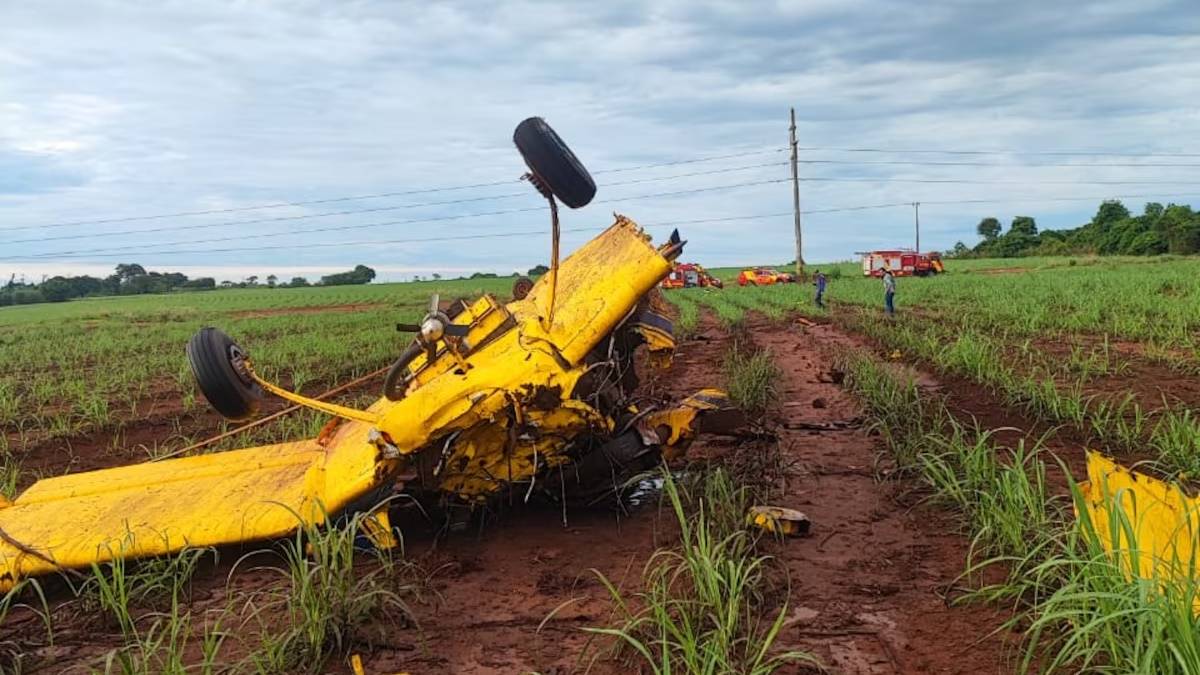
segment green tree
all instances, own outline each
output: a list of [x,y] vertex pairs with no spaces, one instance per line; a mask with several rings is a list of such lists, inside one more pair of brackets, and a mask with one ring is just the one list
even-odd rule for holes
[[216,287],[215,279],[211,277],[202,277],[185,282],[182,286],[183,288],[199,290],[210,290]]
[[45,281],[38,287],[45,300],[49,302],[62,302],[74,297],[71,283],[66,279],[60,276],[56,276]]
[[1169,252],[1175,254],[1187,255],[1200,252],[1200,214],[1194,213],[1190,206],[1172,204],[1166,207],[1161,219]]
[[134,277],[147,274],[145,268],[139,264],[118,264],[115,268],[116,274],[121,281],[126,281]]
[[1010,226],[1009,234],[1023,235],[1033,237],[1037,235],[1038,231],[1034,218],[1027,216],[1016,216],[1013,220]]
[[540,264],[533,267],[528,270],[527,275],[531,277],[538,276],[545,274],[549,271],[549,267]]
[[292,278],[288,285],[288,286],[293,287],[306,287],[310,285],[308,281],[305,277],[301,277],[297,276]]
[[320,282],[323,285],[351,285],[366,284],[375,278],[376,272],[371,268],[361,264],[356,266],[352,271],[323,276]]
[[999,220],[993,217],[986,217],[981,220],[977,226],[977,233],[986,240],[993,240],[1001,233],[1002,226]]
[[277,283],[278,278],[275,274],[271,274],[267,276],[267,283],[269,288],[275,288]]
[[1118,200],[1105,200],[1100,206],[1095,216],[1093,217],[1092,222],[1098,228],[1103,229],[1116,223],[1130,218],[1130,211]]

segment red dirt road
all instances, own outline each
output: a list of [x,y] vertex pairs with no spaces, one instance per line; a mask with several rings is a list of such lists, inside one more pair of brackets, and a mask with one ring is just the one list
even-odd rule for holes
[[[877,440],[856,427],[832,432],[781,428],[779,432],[788,470],[786,495],[779,504],[804,511],[813,523],[810,537],[790,541],[771,552],[785,562],[792,593],[780,646],[814,652],[830,673],[1005,673],[1003,638],[990,634],[1004,619],[998,612],[982,607],[948,607],[939,595],[962,571],[967,547],[947,518],[927,508],[913,508],[895,499],[909,485],[875,481],[872,470]],[[415,635],[398,649],[379,653],[367,662],[373,673],[403,668],[425,673],[583,672],[579,654],[588,640],[581,627],[604,625],[609,611],[605,593],[589,570],[595,568],[628,589],[635,582],[646,558],[656,547],[671,544],[671,516],[647,507],[620,521],[609,514],[572,512],[564,529],[560,513],[534,510],[511,514],[478,537],[454,536],[438,553],[450,563],[438,586],[445,600],[438,609],[419,613],[426,643],[422,654]],[[837,354],[860,344],[829,326],[808,327],[759,321],[749,327],[749,339],[759,347],[770,349],[783,373],[780,389],[782,405],[774,420],[781,425],[849,421],[860,416],[858,404],[826,377]],[[700,331],[711,338],[681,344],[671,374],[657,378],[655,384],[679,396],[719,381],[717,369],[733,339],[713,321]],[[625,672],[614,664],[600,663],[591,672]],[[701,454],[708,450],[700,440],[692,453]],[[540,628],[541,623],[564,602],[569,602]]]

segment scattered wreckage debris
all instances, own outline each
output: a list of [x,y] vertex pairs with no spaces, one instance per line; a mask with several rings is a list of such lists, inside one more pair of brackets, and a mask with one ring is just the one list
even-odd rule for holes
[[747,516],[747,523],[764,531],[784,536],[793,537],[806,536],[810,530],[810,521],[804,514],[796,510],[777,506],[758,505],[750,507]]

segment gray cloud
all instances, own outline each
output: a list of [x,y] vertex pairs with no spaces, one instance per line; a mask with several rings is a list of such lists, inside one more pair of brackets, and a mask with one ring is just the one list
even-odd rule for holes
[[[873,0],[805,2],[417,3],[227,2],[146,4],[129,0],[99,3],[7,3],[0,14],[0,228],[364,194],[517,178],[522,168],[509,140],[514,123],[533,113],[548,119],[595,170],[784,145],[787,107],[797,106],[802,146],[1023,150],[1074,148],[1131,152],[1195,151],[1200,97],[1200,8],[1193,2],[956,2],[905,4]],[[1096,204],[1052,199],[1162,193],[1187,202],[1200,192],[1195,185],[1060,185],[1050,181],[1121,180],[1189,181],[1200,176],[1195,168],[1037,167],[1054,159],[1015,155],[982,158],[1004,166],[805,165],[808,176],[1004,180],[1024,184],[805,183],[802,199],[807,210],[893,202],[997,199],[998,204],[923,206],[927,245],[945,247],[972,237],[979,216],[1033,214],[1045,225],[1071,226],[1087,220]],[[122,255],[152,266],[239,271],[261,266],[281,273],[364,262],[404,277],[407,269],[522,269],[546,259],[543,237],[483,239],[468,245],[406,244],[340,248],[339,241],[417,238],[545,228],[545,214],[535,212],[244,241],[263,250],[202,255]],[[157,243],[166,248],[233,248],[228,243],[188,244],[196,240],[537,206],[533,197],[245,226],[114,236],[112,224],[45,231],[95,235],[83,240],[5,245],[5,256]],[[614,207],[648,224],[788,211],[791,191],[783,184],[607,204],[564,215],[567,227],[601,226]],[[861,247],[908,244],[912,209],[897,208],[806,216],[806,256],[814,260],[844,258]],[[790,218],[685,225],[691,256],[712,265],[790,258]],[[786,167],[775,167],[610,188],[604,183],[685,173],[678,167],[598,176],[602,199],[786,177]],[[417,196],[270,211],[282,215],[437,201]],[[242,219],[213,215],[120,225],[121,229]],[[802,159],[895,160],[907,157],[804,151]],[[58,269],[118,262],[100,255],[54,262]],[[42,270],[46,266],[0,260],[0,273]],[[774,160],[767,156],[697,165],[712,168]],[[508,193],[505,187],[445,194],[449,198]],[[325,248],[284,249],[300,242]]]

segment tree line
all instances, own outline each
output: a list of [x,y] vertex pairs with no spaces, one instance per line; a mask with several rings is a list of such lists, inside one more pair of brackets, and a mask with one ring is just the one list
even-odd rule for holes
[[1034,218],[1027,216],[1016,216],[1006,232],[998,219],[991,217],[983,218],[975,229],[982,240],[972,248],[959,241],[951,253],[957,257],[976,257],[983,258],[1087,254],[1140,256],[1164,254],[1190,255],[1200,253],[1200,214],[1187,205],[1146,203],[1140,215],[1134,215],[1118,200],[1107,200],[1102,203],[1090,221],[1073,229],[1039,231]]
[[304,277],[294,277],[288,282],[280,283],[276,275],[268,275],[260,285],[258,275],[252,275],[239,282],[225,280],[218,284],[212,276],[189,279],[187,275],[177,272],[147,271],[141,264],[123,264],[116,265],[113,275],[103,278],[88,276],[53,276],[35,284],[16,279],[14,274],[0,290],[0,306],[68,301],[75,298],[211,290],[219,288],[278,288],[367,284],[375,278],[376,271],[362,264],[349,271],[324,276],[313,285]]

